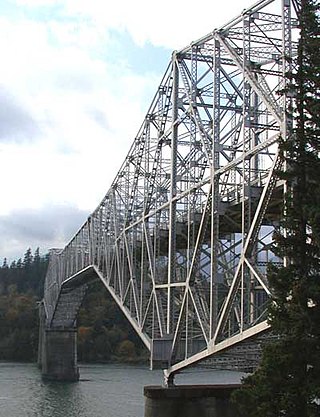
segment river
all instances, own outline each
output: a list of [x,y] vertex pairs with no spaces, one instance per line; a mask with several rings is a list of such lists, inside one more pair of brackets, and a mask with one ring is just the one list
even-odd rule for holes
[[[140,365],[110,364],[96,364],[80,365],[80,381],[76,383],[55,383],[42,381],[40,372],[35,364],[0,362],[0,417],[144,417],[144,408],[143,385],[162,385],[162,370],[151,371],[146,366]],[[227,383],[235,383],[240,381],[242,374],[238,372],[198,370],[187,371],[176,377],[176,384]]]

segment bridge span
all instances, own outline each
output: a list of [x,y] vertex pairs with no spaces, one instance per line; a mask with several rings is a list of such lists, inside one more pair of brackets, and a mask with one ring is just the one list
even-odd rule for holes
[[52,334],[60,334],[64,341],[72,339],[78,312],[91,280],[100,279],[149,350],[152,366],[163,365],[168,382],[179,371],[200,361],[224,355],[244,342],[249,346],[248,341],[267,330],[266,304],[270,293],[266,272],[269,262],[280,265],[284,262],[274,254],[273,233],[281,218],[283,195],[287,185],[278,179],[277,173],[285,168],[278,147],[280,140],[288,140],[293,125],[288,112],[294,98],[288,87],[288,72],[294,70],[299,32],[297,22],[298,0],[262,0],[247,9],[239,16],[179,51],[174,52],[141,126],[133,140],[132,145],[110,188],[99,205],[63,250],[51,250],[43,303],[42,323],[46,336],[42,339],[55,339]]

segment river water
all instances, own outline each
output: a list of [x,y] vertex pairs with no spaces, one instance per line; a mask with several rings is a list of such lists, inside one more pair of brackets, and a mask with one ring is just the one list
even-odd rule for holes
[[[63,383],[43,382],[39,370],[35,364],[0,362],[0,417],[144,417],[144,404],[143,389],[144,385],[162,385],[162,370],[150,371],[147,366],[139,365],[112,364],[92,365],[80,365],[80,381],[76,383]],[[179,384],[228,383],[235,383],[239,382],[243,374],[236,372],[204,370],[196,369],[177,376],[175,382]]]

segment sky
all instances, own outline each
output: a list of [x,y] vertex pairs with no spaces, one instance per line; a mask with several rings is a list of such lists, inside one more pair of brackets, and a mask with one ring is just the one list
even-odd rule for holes
[[0,175],[1,181],[0,216],[0,266],[5,256],[9,262],[22,256],[29,247],[34,251],[38,246],[42,255],[50,248],[63,248],[102,200],[126,156],[170,60],[172,51],[180,49],[226,23],[253,3],[249,0],[202,0],[196,3],[180,0],[155,2],[144,0],[0,0]]

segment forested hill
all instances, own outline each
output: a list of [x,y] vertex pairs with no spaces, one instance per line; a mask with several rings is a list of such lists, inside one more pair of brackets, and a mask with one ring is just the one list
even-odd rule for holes
[[[41,255],[38,247],[34,252],[29,248],[25,253],[23,259],[17,259],[9,265],[5,257],[0,268],[0,360],[21,361],[35,361],[37,357],[38,339],[38,303],[43,297],[44,281],[48,263],[48,255]],[[129,361],[146,360],[147,354],[140,340],[131,328],[122,314],[100,282],[91,285],[80,312],[78,320],[78,361],[93,362],[118,361]]]

